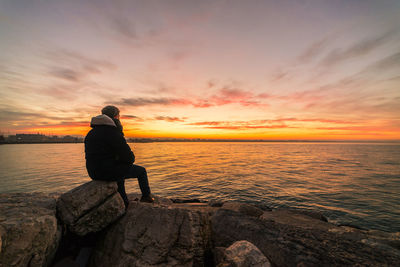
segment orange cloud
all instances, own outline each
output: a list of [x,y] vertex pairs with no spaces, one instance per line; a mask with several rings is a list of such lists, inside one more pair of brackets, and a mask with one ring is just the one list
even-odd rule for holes
[[134,115],[122,115],[120,118],[120,119],[125,120],[131,120],[140,121],[144,121],[144,119]]

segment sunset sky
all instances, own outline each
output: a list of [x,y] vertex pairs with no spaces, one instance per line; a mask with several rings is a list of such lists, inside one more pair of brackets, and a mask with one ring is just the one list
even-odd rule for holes
[[114,104],[120,109],[126,137],[165,137],[263,139],[356,140],[400,140],[400,1],[336,0],[316,1],[183,1],[78,1],[0,0],[0,134],[35,133],[62,135],[85,135],[89,129],[90,117],[98,115],[103,105]]

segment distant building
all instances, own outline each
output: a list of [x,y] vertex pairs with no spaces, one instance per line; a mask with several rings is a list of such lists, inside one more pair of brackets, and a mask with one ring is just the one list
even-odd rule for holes
[[9,135],[8,137],[7,135],[6,142],[9,143],[15,143],[16,141],[16,135]]
[[16,134],[16,142],[27,143],[28,143],[35,142],[33,143],[40,142],[44,142],[48,139],[45,135],[39,134]]
[[67,142],[73,142],[75,143],[80,141],[82,139],[80,138],[79,138],[67,135],[68,136],[64,136],[62,139],[62,141]]
[[[10,135],[6,138],[3,137],[4,139],[3,143],[13,143],[11,144],[20,143],[73,143],[80,143],[84,140],[80,137],[76,137],[70,136],[68,135],[63,137],[55,136],[48,136],[41,134],[17,134],[15,135]],[[1,144],[1,140],[0,138],[0,142]]]

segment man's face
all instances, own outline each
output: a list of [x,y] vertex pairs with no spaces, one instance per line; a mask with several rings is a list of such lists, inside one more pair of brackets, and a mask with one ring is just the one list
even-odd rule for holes
[[114,115],[114,119],[120,120],[118,119],[120,119],[120,115],[119,114],[115,116]]

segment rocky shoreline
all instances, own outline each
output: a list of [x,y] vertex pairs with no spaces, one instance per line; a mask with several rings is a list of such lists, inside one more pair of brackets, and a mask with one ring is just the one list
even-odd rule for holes
[[23,193],[0,194],[0,266],[160,266],[397,266],[400,262],[400,233],[390,233],[374,230],[363,230],[345,226],[339,226],[329,223],[323,215],[311,212],[285,209],[265,210],[248,204],[233,202],[220,203],[158,198],[154,204],[138,202],[138,195],[130,194],[130,205],[126,210],[115,183],[96,182],[92,181],[63,194]]

